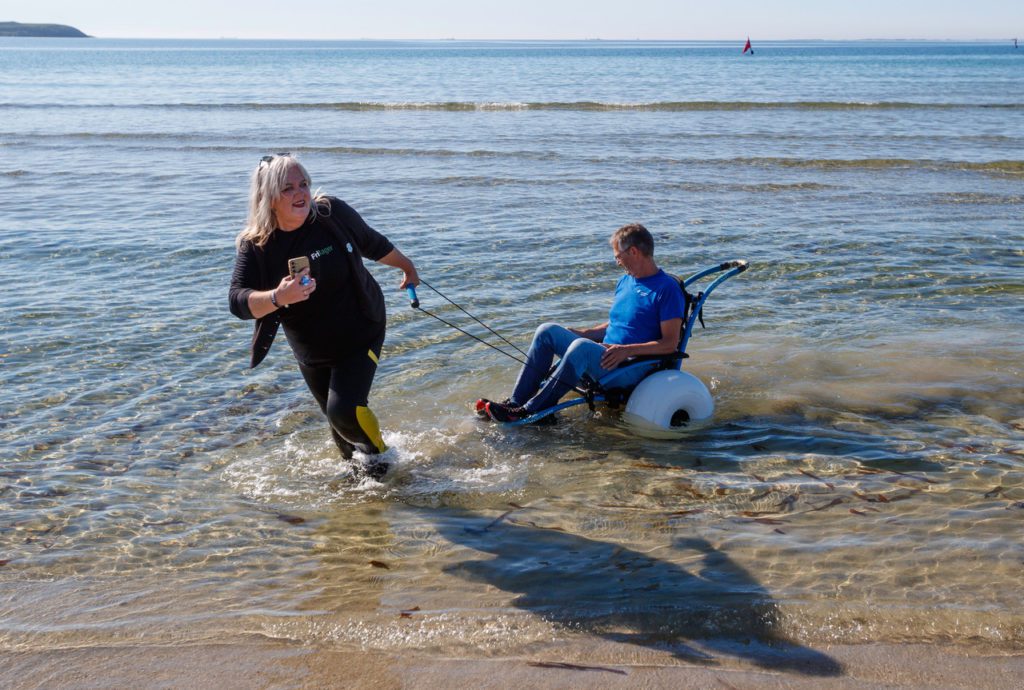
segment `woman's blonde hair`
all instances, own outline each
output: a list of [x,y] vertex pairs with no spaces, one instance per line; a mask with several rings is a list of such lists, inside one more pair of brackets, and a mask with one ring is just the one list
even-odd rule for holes
[[[251,178],[247,221],[245,226],[236,238],[236,247],[240,247],[246,241],[251,242],[258,247],[263,247],[277,227],[277,221],[271,205],[281,194],[286,184],[289,172],[294,168],[299,168],[307,184],[311,186],[311,178],[305,167],[292,155],[287,153],[264,157],[253,172]],[[317,190],[312,196],[310,207],[310,215],[330,215],[330,201]]]

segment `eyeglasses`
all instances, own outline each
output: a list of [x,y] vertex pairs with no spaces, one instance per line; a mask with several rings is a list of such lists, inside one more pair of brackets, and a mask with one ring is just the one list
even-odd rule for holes
[[266,155],[261,158],[260,167],[264,164],[270,164],[274,159],[276,157],[290,156],[292,154],[289,152],[281,152],[271,155]]

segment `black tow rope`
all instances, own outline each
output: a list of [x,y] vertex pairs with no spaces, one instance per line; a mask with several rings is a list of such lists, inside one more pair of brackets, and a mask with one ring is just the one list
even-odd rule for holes
[[[526,361],[488,342],[435,314],[421,307],[414,285],[406,288],[410,301],[411,307],[418,310],[448,326],[473,339],[526,366]],[[421,279],[420,283],[426,286],[464,313],[491,333],[499,338],[525,357],[527,354],[506,338],[500,334],[428,283]]]
[[[425,309],[421,306],[414,286],[410,285],[406,288],[410,301],[411,308],[418,310],[457,331],[487,346],[527,367],[531,366],[528,362],[473,334],[435,314]],[[445,300],[457,308],[491,333],[520,353],[525,359],[526,355],[520,348],[431,285],[424,280],[420,279],[420,283],[426,286]],[[589,394],[583,389],[575,385],[571,385],[572,390],[585,397]],[[546,371],[546,375],[550,377],[554,369]]]

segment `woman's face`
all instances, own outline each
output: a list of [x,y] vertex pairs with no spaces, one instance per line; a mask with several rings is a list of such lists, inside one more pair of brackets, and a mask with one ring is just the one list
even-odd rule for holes
[[311,195],[309,185],[300,168],[292,167],[288,172],[285,185],[279,197],[275,198],[271,205],[279,228],[286,231],[294,230],[302,226],[310,213]]

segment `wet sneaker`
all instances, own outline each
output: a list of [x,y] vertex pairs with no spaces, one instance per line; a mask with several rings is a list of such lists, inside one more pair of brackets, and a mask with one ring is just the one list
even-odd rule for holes
[[381,483],[389,470],[389,463],[379,460],[370,460],[365,462],[355,461],[348,466],[346,473],[328,482],[327,486],[334,491],[342,491],[359,485],[364,479],[369,478]]
[[356,466],[355,471],[357,475],[366,476],[376,481],[380,482],[387,473],[389,469],[389,463],[381,460],[371,459],[360,465]]
[[[486,408],[487,404],[492,404],[491,400],[484,398],[476,400],[475,407],[475,411],[477,415],[485,419],[489,418]],[[499,403],[506,406],[511,404],[511,398],[507,398]]]
[[484,407],[488,416],[495,421],[504,423],[515,422],[524,419],[530,415],[524,408],[507,403],[503,403],[487,402]]

